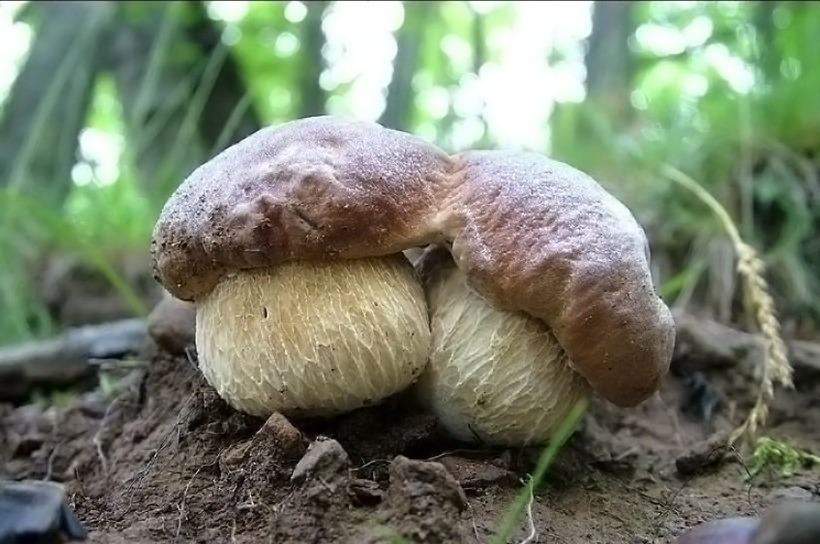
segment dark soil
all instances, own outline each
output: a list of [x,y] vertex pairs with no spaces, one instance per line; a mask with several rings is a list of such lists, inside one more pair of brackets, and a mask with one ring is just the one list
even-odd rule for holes
[[[145,542],[300,542],[391,542],[398,533],[411,542],[489,542],[518,493],[539,452],[465,449],[438,436],[434,421],[401,398],[328,421],[289,421],[279,415],[263,421],[233,411],[217,397],[185,357],[173,358],[151,345],[142,356],[148,367],[128,373],[113,401],[95,392],[85,393],[66,407],[0,406],[0,477],[46,479],[62,483],[75,510],[96,543]],[[720,516],[755,513],[780,498],[820,501],[818,475],[802,467],[789,479],[765,472],[749,481],[746,461],[732,452],[722,463],[716,443],[751,405],[753,380],[742,364],[710,370],[708,362],[689,360],[681,350],[660,395],[636,409],[619,410],[603,403],[594,403],[581,428],[563,450],[516,532],[513,542],[606,543],[668,542],[684,528]],[[797,391],[781,392],[765,433],[811,451],[820,451],[820,375],[797,374]]]

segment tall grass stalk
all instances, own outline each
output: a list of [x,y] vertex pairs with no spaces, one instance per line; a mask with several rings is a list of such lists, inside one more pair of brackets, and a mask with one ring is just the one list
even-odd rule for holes
[[793,369],[788,359],[787,350],[780,331],[781,327],[776,312],[775,306],[764,277],[765,265],[754,248],[743,240],[735,223],[724,207],[695,180],[671,165],[666,164],[661,166],[661,171],[664,176],[688,190],[710,208],[725,230],[731,241],[736,254],[738,272],[742,280],[745,302],[760,331],[765,348],[760,370],[760,382],[754,405],[744,421],[730,434],[729,443],[734,445],[741,437],[753,438],[759,426],[765,423],[774,394],[774,385],[778,384],[786,388],[793,388]]
[[518,494],[512,506],[503,519],[499,528],[491,540],[491,544],[506,544],[514,533],[534,496],[535,490],[539,487],[546,475],[549,468],[557,456],[560,450],[571,436],[585,413],[588,404],[587,400],[580,400],[573,408],[552,437],[548,445],[542,452],[536,464],[534,471],[524,487]]

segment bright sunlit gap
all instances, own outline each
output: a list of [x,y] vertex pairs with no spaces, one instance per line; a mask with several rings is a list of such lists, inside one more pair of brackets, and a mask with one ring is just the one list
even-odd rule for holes
[[[446,36],[440,45],[441,53],[459,72],[466,72],[456,89],[449,89],[429,83],[422,75],[415,80],[417,105],[435,120],[443,119],[451,106],[460,120],[455,124],[450,146],[456,149],[468,147],[481,137],[482,126],[479,120],[482,114],[499,145],[511,148],[548,149],[548,119],[556,102],[584,100],[584,74],[582,41],[591,31],[591,2],[520,2],[511,2],[516,17],[510,27],[492,30],[486,38],[490,58],[477,74],[469,73],[472,65],[472,45],[457,35]],[[327,106],[330,114],[376,121],[385,109],[385,92],[392,76],[397,45],[393,34],[403,24],[404,10],[401,2],[346,1],[333,4],[322,25],[327,41],[324,53],[328,66],[321,75],[320,86],[331,93],[344,86],[345,92],[331,97]],[[211,16],[229,23],[235,23],[248,12],[248,2],[219,1],[208,4]],[[276,53],[285,56],[293,54],[298,47],[298,38],[286,31],[276,40]],[[301,21],[306,14],[304,3],[292,1],[285,7],[285,18],[294,23]],[[485,14],[511,3],[482,1],[469,3],[474,9]],[[434,125],[419,127],[420,136],[439,139]],[[554,48],[561,51],[563,60],[552,65],[546,63]]]
[[[501,2],[469,2],[480,13],[511,6],[515,16],[508,27],[493,26],[487,37],[488,60],[475,75],[472,71],[472,45],[453,33],[440,43],[441,54],[457,73],[464,73],[455,89],[445,88],[419,73],[414,80],[417,106],[435,121],[443,119],[451,109],[459,119],[446,139],[431,122],[416,129],[420,136],[437,140],[455,151],[472,145],[482,137],[483,119],[500,147],[550,151],[548,121],[556,103],[583,101],[584,93],[583,41],[591,31],[591,1]],[[333,3],[323,22],[327,42],[323,52],[328,65],[321,75],[320,86],[334,94],[327,105],[328,113],[374,121],[384,112],[386,89],[391,79],[397,46],[393,33],[401,27],[405,13],[401,2],[348,1]],[[80,137],[81,154],[88,160],[74,169],[75,183],[112,183],[118,176],[123,143],[122,135],[88,127]],[[635,47],[660,56],[678,54],[689,48],[702,46],[713,32],[713,23],[706,17],[697,17],[682,30],[663,24],[644,24],[636,30]],[[28,25],[12,19],[25,2],[4,2],[0,4],[0,32],[5,42],[0,59],[0,103],[5,98],[24,59],[33,34]],[[711,44],[703,49],[698,61],[713,68],[739,93],[747,92],[753,85],[753,73],[747,65],[722,44]],[[209,15],[226,23],[225,42],[231,44],[242,38],[237,24],[247,15],[251,3],[244,1],[217,1],[208,3]],[[696,72],[680,73],[679,69],[664,75],[661,67],[658,80],[681,85],[685,93],[696,98],[704,95],[709,87],[706,77]],[[282,59],[297,53],[300,39],[289,31],[277,33],[273,42],[275,54]],[[302,2],[292,1],[285,6],[284,17],[293,25],[305,19],[308,10]],[[690,9],[692,2],[653,3],[653,10]],[[270,100],[278,103],[291,101],[289,93],[284,97],[281,89],[271,89]],[[632,100],[639,109],[650,97],[637,93]],[[732,2],[725,9],[735,9]]]

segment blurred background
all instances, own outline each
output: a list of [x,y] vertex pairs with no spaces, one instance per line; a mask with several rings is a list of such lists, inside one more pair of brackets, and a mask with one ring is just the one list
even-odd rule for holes
[[808,2],[492,2],[435,1],[323,2],[0,2],[0,345],[46,336],[64,328],[146,314],[162,294],[151,274],[147,250],[153,224],[166,198],[194,167],[262,126],[324,113],[360,118],[415,133],[451,151],[498,147],[539,151],[588,172],[631,208],[650,236],[657,281],[666,302],[730,323],[743,321],[732,245],[708,207],[662,174],[667,165],[691,175],[729,210],[742,235],[762,253],[787,336],[816,337],[820,302],[820,4]]

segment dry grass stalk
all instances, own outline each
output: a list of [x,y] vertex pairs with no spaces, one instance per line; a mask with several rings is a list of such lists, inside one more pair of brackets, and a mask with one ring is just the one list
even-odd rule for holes
[[743,241],[734,222],[723,206],[693,179],[672,166],[664,165],[662,169],[665,176],[689,190],[710,208],[719,220],[730,238],[736,254],[737,262],[737,269],[742,281],[745,303],[760,331],[765,347],[764,355],[760,370],[760,381],[755,403],[744,421],[731,434],[729,438],[730,445],[744,437],[753,439],[759,426],[765,423],[771,403],[774,397],[774,384],[789,388],[793,387],[793,370],[789,361],[774,303],[764,276],[765,265],[753,247]]

